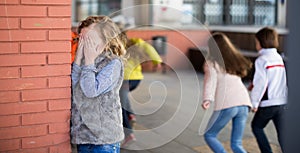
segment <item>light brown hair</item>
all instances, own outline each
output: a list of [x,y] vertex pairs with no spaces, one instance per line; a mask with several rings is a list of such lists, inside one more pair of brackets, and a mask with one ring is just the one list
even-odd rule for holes
[[80,34],[82,29],[87,27],[94,23],[96,23],[95,27],[94,25],[94,31],[95,29],[106,45],[105,46],[104,51],[108,51],[116,55],[120,56],[124,56],[126,53],[126,52],[123,41],[122,34],[118,26],[107,16],[92,16],[88,17],[84,20],[80,22],[78,29],[78,33]]
[[209,51],[208,58],[210,61],[218,63],[227,73],[240,76],[241,77],[245,77],[252,66],[252,63],[241,54],[239,50],[235,47],[226,35],[222,33],[215,33],[209,38],[208,43]]
[[272,28],[268,27],[265,27],[263,28],[256,33],[255,36],[258,41],[259,42],[261,47],[264,48],[277,48],[279,44],[278,41],[278,35],[276,31]]

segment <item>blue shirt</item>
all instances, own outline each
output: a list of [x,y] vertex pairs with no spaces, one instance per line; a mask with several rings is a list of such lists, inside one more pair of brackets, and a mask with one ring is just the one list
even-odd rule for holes
[[120,75],[122,64],[119,60],[115,59],[111,61],[111,62],[98,72],[95,66],[95,65],[80,66],[74,63],[73,62],[72,71],[72,76],[71,74],[72,82],[72,87],[75,87],[76,84],[79,83],[82,90],[85,95],[86,96],[90,98],[96,97],[103,93],[105,93],[113,89],[117,83],[118,79]]

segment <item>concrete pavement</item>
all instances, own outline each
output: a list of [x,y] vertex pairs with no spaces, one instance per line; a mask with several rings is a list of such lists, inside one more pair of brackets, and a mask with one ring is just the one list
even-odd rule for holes
[[[121,150],[122,153],[211,153],[204,140],[202,134],[204,130],[212,109],[206,112],[201,108],[203,79],[203,75],[192,71],[181,71],[179,72],[168,72],[167,74],[155,73],[145,73],[145,78],[136,90],[132,92],[130,97],[133,109],[137,115],[137,123],[135,127],[135,133],[137,141],[131,143]],[[254,113],[250,113],[247,123],[243,142],[245,147],[248,152],[255,153],[259,152],[257,145],[251,131],[250,123]],[[269,124],[266,131],[275,153],[280,153],[274,127],[273,124]],[[224,143],[230,153],[230,143],[231,124],[228,124],[221,132],[219,135],[219,139]]]
[[[137,121],[134,132],[137,140],[133,142],[121,149],[121,153],[213,153],[206,144],[202,135],[205,129],[206,124],[212,111],[212,109],[205,111],[201,108],[203,79],[203,74],[190,71],[178,71],[177,73],[173,72],[168,72],[167,74],[155,73],[145,73],[145,79],[141,81],[139,87],[131,93],[130,97],[132,106],[137,116]],[[250,123],[254,113],[250,113],[248,118],[243,141],[244,146],[247,151],[251,153],[259,153],[258,147],[251,131]],[[274,153],[280,153],[274,126],[271,122],[265,130],[273,149]],[[229,153],[232,153],[230,149],[230,143],[231,125],[230,123],[219,133],[219,138],[222,142]],[[73,145],[73,153],[76,153],[76,149]]]

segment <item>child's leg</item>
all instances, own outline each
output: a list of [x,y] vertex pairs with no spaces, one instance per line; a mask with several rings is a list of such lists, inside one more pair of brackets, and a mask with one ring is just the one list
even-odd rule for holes
[[232,128],[231,143],[231,147],[234,153],[247,153],[243,147],[242,144],[242,140],[244,132],[245,126],[247,120],[249,109],[249,107],[247,106],[239,106],[237,115],[233,118],[232,123]]
[[226,109],[219,111],[215,111],[211,117],[209,122],[208,125],[207,130],[204,136],[206,142],[213,151],[219,153],[226,153],[226,151],[221,143],[217,138],[217,136],[219,133],[226,125],[232,118],[234,115],[235,117],[236,111],[232,108],[228,108],[230,109]]
[[264,130],[265,127],[272,118],[273,116],[272,108],[266,107],[267,108],[260,107],[257,112],[256,112],[251,124],[252,130],[253,133],[255,137],[261,152],[264,153],[272,153],[272,150],[270,146],[269,142],[265,133]]
[[277,132],[277,135],[279,143],[282,149],[283,150],[284,150],[283,141],[282,135],[283,133],[283,126],[282,128],[283,122],[282,124],[285,110],[285,108],[287,106],[283,105],[281,106],[278,106],[278,111],[276,115],[274,116],[273,121],[274,124]]

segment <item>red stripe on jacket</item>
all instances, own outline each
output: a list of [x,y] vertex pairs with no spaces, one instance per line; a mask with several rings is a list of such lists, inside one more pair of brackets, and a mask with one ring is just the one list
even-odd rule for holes
[[278,67],[283,67],[285,66],[281,64],[279,65],[271,65],[266,67],[266,69],[268,69]]

